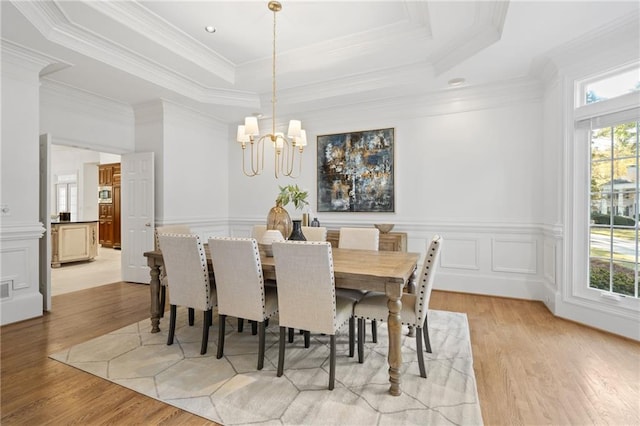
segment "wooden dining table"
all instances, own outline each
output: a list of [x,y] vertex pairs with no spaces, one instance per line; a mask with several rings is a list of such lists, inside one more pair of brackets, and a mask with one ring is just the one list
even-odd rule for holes
[[[401,395],[401,375],[400,370],[402,363],[401,344],[402,330],[400,313],[402,308],[401,296],[404,290],[414,289],[417,264],[419,257],[419,253],[383,251],[356,250],[332,248],[335,280],[335,286],[339,288],[356,289],[383,292],[388,298],[387,306],[389,310],[388,323],[389,344],[388,353],[389,375],[390,386],[389,393],[395,396]],[[151,333],[156,333],[160,331],[160,305],[159,301],[160,289],[159,275],[163,262],[161,250],[156,250],[143,253],[147,258],[150,269],[151,323]],[[274,258],[267,256],[261,251],[261,261],[265,279],[276,279]],[[211,256],[206,246],[206,251],[209,267],[212,268]]]

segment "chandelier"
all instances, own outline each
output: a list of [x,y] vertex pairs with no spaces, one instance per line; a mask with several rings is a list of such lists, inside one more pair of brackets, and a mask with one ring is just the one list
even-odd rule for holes
[[[302,155],[304,148],[307,144],[306,133],[302,128],[300,120],[290,120],[287,135],[275,132],[276,114],[276,13],[282,9],[282,5],[277,1],[270,1],[267,6],[273,13],[273,44],[272,67],[272,124],[271,133],[259,137],[258,117],[254,116],[246,117],[243,125],[239,125],[237,131],[237,142],[241,143],[242,153],[242,168],[245,175],[251,177],[261,174],[264,169],[264,150],[265,140],[270,140],[275,151],[274,172],[276,178],[282,175],[294,178],[299,176],[302,165]],[[298,158],[297,174],[294,173],[296,158]],[[247,153],[250,158],[249,162],[245,158]],[[247,150],[247,143],[250,148]],[[247,170],[247,163],[250,164]],[[296,157],[296,151],[299,153]]]

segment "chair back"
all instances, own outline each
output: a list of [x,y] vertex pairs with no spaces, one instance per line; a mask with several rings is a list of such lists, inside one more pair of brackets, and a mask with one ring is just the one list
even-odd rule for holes
[[279,312],[279,326],[296,328],[330,335],[334,335],[337,329],[334,272],[331,246],[329,242],[299,241],[286,241],[272,243],[275,263]]
[[307,241],[326,241],[327,237],[327,227],[316,227],[302,226],[301,228],[302,232],[305,237]]
[[253,225],[252,231],[251,234],[251,238],[253,238],[257,241],[259,242],[261,241],[264,234],[267,229],[266,225]]
[[344,227],[340,229],[338,247],[348,249],[379,250],[379,230],[376,228],[354,228]]
[[261,261],[257,243],[254,238],[239,238],[216,237],[208,239],[208,244],[211,254],[215,279],[218,304],[218,313],[222,315],[228,315],[249,320],[263,321],[265,317],[265,295]]
[[155,228],[155,250],[159,249],[159,243],[158,236],[161,234],[191,234],[191,230],[189,226],[181,224],[172,225],[160,226]]
[[439,235],[435,235],[432,240],[427,251],[422,269],[420,274],[418,277],[419,281],[416,290],[416,294],[418,298],[415,305],[417,322],[419,324],[423,324],[427,313],[431,293],[433,286],[435,271],[437,267],[443,240]]
[[180,234],[159,234],[159,243],[163,256],[165,272],[169,281],[169,298],[172,305],[185,306],[205,311],[211,309],[215,303],[212,299],[208,268],[204,248],[198,235]]

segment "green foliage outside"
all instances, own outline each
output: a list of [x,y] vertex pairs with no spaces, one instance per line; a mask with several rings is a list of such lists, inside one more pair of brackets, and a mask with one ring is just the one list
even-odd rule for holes
[[[613,263],[613,292],[634,297],[634,271],[619,264]],[[609,291],[610,273],[610,263],[599,259],[590,258],[590,287],[607,291]]]
[[[592,221],[596,224],[603,224],[610,225],[611,216],[607,214],[603,214],[595,212],[591,212],[591,217]],[[622,226],[635,226],[635,220],[629,217],[621,216],[615,215],[617,216],[613,216],[613,225]]]

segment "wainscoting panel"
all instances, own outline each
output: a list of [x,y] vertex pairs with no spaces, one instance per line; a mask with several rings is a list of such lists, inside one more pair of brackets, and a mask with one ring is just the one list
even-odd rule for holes
[[443,248],[440,259],[440,267],[448,269],[459,269],[478,270],[480,269],[479,260],[479,239],[468,239],[448,238],[446,241],[446,251]]
[[492,270],[496,272],[506,272],[524,274],[536,274],[538,269],[537,266],[538,260],[536,240],[492,238]]

